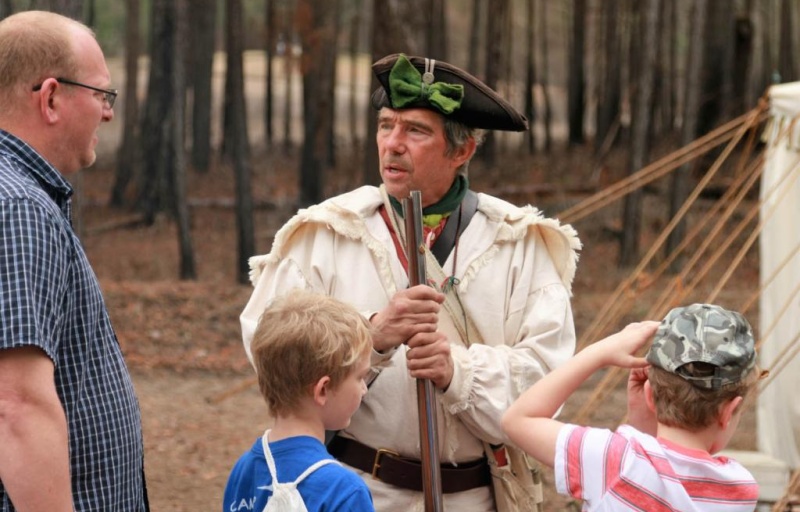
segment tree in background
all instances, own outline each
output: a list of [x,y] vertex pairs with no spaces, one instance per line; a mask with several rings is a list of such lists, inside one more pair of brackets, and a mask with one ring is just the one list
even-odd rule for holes
[[363,17],[362,12],[363,0],[354,0],[351,18],[351,21],[345,25],[350,27],[349,40],[349,66],[350,89],[349,87],[350,102],[348,112],[349,129],[351,140],[351,150],[356,151],[358,147],[358,134],[357,123],[359,115],[357,96],[359,92],[357,88],[358,70],[360,57],[361,47],[359,35],[360,35]]
[[660,17],[660,38],[656,65],[654,117],[654,133],[659,134],[671,135],[674,129],[674,113],[676,97],[676,88],[674,84],[676,79],[676,63],[677,7],[675,1],[668,0],[662,2]]
[[196,275],[190,232],[190,222],[186,194],[185,170],[186,166],[185,143],[186,75],[185,62],[188,33],[186,0],[153,0],[151,7],[151,60],[147,94],[144,106],[140,132],[141,158],[135,160],[135,165],[140,168],[133,173],[139,177],[137,207],[142,212],[146,224],[152,225],[159,216],[166,214],[177,221],[181,279],[194,279]]
[[30,9],[35,10],[43,10],[55,12],[74,19],[86,22],[88,26],[93,26],[93,20],[89,20],[85,15],[84,4],[83,0],[35,0],[31,2]]
[[151,7],[151,22],[150,67],[147,94],[144,104],[140,137],[142,159],[136,162],[141,167],[135,174],[138,178],[138,188],[137,209],[144,214],[145,222],[149,225],[154,224],[157,214],[168,211],[171,194],[169,176],[173,159],[171,154],[173,133],[170,127],[169,120],[173,107],[173,97],[171,74],[174,66],[174,40],[175,8],[173,0],[153,0]]
[[8,16],[13,13],[13,6],[11,0],[0,0],[0,20]]
[[[640,24],[642,37],[639,55],[638,77],[633,105],[633,120],[630,156],[629,173],[631,174],[642,168],[649,161],[650,131],[654,81],[658,41],[658,18],[661,0],[645,0],[641,5],[642,10]],[[621,265],[628,266],[638,261],[640,228],[641,224],[641,188],[625,196],[623,227],[619,261]]]
[[549,152],[552,147],[552,107],[549,87],[550,89],[549,69],[550,67],[548,37],[549,37],[548,9],[546,0],[539,0],[539,6],[540,8],[538,18],[539,26],[538,30],[540,37],[540,55],[539,76],[543,100],[543,106],[542,110],[543,116],[542,120],[544,129],[544,149]]
[[332,7],[333,11],[331,15],[333,19],[332,38],[331,47],[329,48],[330,64],[326,67],[330,77],[330,86],[329,90],[330,98],[325,105],[328,111],[326,115],[328,119],[324,124],[328,132],[326,136],[326,158],[325,162],[329,169],[335,168],[336,164],[336,143],[335,116],[337,77],[339,46],[338,44],[341,26],[341,5],[344,0],[329,0],[328,4],[334,4],[325,8]]
[[583,134],[584,130],[583,123],[585,108],[584,48],[585,40],[584,36],[586,29],[586,0],[573,0],[572,27],[567,66],[569,70],[568,81],[568,108],[569,140],[570,144],[580,144],[584,142]]
[[264,13],[265,17],[263,22],[265,27],[263,40],[264,44],[265,63],[266,75],[265,79],[264,130],[264,145],[268,147],[272,144],[273,138],[273,83],[274,79],[273,74],[273,62],[276,50],[277,36],[277,30],[275,0],[265,0]]
[[428,26],[426,36],[426,47],[425,56],[435,59],[446,61],[448,60],[447,43],[447,36],[448,32],[447,28],[445,10],[445,0],[430,0],[428,8],[430,14],[428,20]]
[[284,64],[285,88],[284,86],[283,134],[284,149],[287,153],[292,146],[292,129],[294,122],[294,113],[292,108],[293,88],[293,79],[295,67],[295,39],[296,33],[294,29],[294,17],[296,0],[287,0],[282,19],[282,53]]
[[338,11],[338,2],[330,0],[299,0],[296,15],[296,26],[301,38],[303,51],[301,65],[303,80],[303,117],[304,135],[299,174],[299,206],[306,206],[320,202],[323,198],[323,177],[328,169],[328,144],[331,137],[333,122],[334,83],[336,46],[336,24],[334,20]]
[[[486,8],[486,4],[485,0],[472,0],[472,4],[470,20],[470,30],[467,70],[476,77],[482,78],[482,71],[480,59],[482,52],[480,52],[481,35],[485,33],[484,23],[487,17],[484,13]],[[528,0],[529,4],[533,0]]]
[[138,90],[138,66],[140,42],[139,24],[140,6],[139,0],[126,0],[125,46],[125,84],[122,92],[124,121],[122,141],[117,154],[117,163],[114,182],[111,193],[110,206],[119,207],[125,205],[125,194],[137,168],[136,161],[140,156],[137,150],[140,144],[138,130],[139,117]]
[[252,172],[250,160],[250,149],[247,126],[244,87],[243,52],[244,48],[243,29],[243,17],[241,0],[228,0],[225,4],[226,28],[225,32],[227,59],[224,102],[225,122],[224,131],[223,156],[226,162],[233,162],[236,193],[236,217],[238,249],[237,254],[237,280],[244,285],[249,282],[249,269],[248,260],[255,252],[255,242],[253,218],[252,181]]
[[778,66],[778,71],[782,82],[788,82],[797,80],[800,76],[800,63],[798,63],[800,56],[797,51],[797,29],[793,28],[796,24],[797,2],[793,2],[784,0],[780,5],[780,45],[781,49]]
[[174,67],[171,75],[173,111],[170,119],[172,151],[172,188],[174,192],[174,215],[178,226],[179,264],[180,279],[196,279],[197,275],[191,233],[191,223],[186,194],[186,166],[185,136],[186,84],[186,56],[188,52],[189,29],[188,24],[188,0],[175,0],[175,15],[173,58]]
[[211,125],[213,63],[216,38],[217,0],[193,0],[188,16],[190,20],[189,36],[193,42],[187,52],[191,62],[190,72],[192,77],[189,86],[192,91],[192,104],[191,127],[192,143],[191,162],[194,169],[200,172],[207,172],[209,168],[211,151]]
[[526,0],[526,5],[527,25],[526,29],[527,43],[525,63],[526,65],[525,90],[525,102],[524,113],[529,122],[529,129],[526,133],[527,146],[529,154],[533,154],[536,149],[536,140],[534,123],[536,115],[535,98],[535,85],[536,81],[535,64],[535,6],[534,0]]
[[223,98],[223,107],[221,155],[224,160],[232,161],[234,157],[234,151],[240,143],[239,138],[244,138],[244,144],[239,146],[249,154],[250,149],[245,116],[246,110],[244,92],[244,64],[243,60],[244,44],[244,33],[242,0],[234,0],[230,2],[225,2],[225,20],[226,24],[225,37],[226,60],[224,93]]
[[620,19],[620,2],[602,2],[601,13],[602,31],[598,31],[602,36],[602,67],[595,70],[600,83],[597,105],[595,135],[595,146],[599,157],[602,158],[612,144],[620,125],[621,101],[621,42],[622,34]]
[[[697,136],[698,117],[700,100],[703,63],[703,53],[704,31],[706,27],[707,5],[706,0],[695,0],[692,7],[688,60],[686,71],[686,95],[684,106],[683,124],[681,134],[681,145],[685,146],[692,142]],[[685,201],[688,195],[691,166],[688,162],[675,171],[673,175],[670,193],[670,216],[674,217]],[[681,220],[675,227],[668,237],[665,249],[667,255],[671,254],[677,249],[684,238],[686,229],[685,221]],[[673,266],[673,270],[680,268],[680,262],[676,260]]]
[[[487,21],[486,28],[486,40],[493,43],[486,45],[486,51],[485,84],[491,88],[497,90],[499,81],[505,61],[503,51],[505,37],[511,37],[506,33],[507,24],[510,13],[510,0],[493,0],[492,5],[492,14]],[[496,140],[493,131],[487,131],[481,155],[487,166],[493,166],[497,157]]]
[[708,0],[705,33],[703,49],[704,59],[697,129],[697,135],[704,135],[723,122],[732,119],[734,54],[735,44],[735,12],[729,0]]

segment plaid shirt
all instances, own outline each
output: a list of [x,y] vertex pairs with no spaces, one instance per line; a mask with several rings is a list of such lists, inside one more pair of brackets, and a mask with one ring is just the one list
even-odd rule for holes
[[[60,174],[30,147],[12,135],[0,130],[0,311],[0,350],[26,346],[37,346],[52,359],[55,367],[55,385],[67,417],[72,488],[75,511],[141,511],[146,509],[143,473],[143,442],[139,405],[96,278],[71,224],[70,198],[73,190]],[[0,511],[14,511],[0,481]]]

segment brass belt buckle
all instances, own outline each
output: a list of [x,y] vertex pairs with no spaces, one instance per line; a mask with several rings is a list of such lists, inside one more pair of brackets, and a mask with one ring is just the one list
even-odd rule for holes
[[377,476],[378,469],[380,468],[380,461],[381,457],[385,454],[394,456],[398,457],[401,455],[397,452],[389,449],[381,448],[376,450],[376,452],[372,470],[371,474],[374,479],[380,480]]

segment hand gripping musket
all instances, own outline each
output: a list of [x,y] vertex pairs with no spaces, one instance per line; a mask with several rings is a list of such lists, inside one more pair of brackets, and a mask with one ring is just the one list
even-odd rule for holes
[[[417,379],[417,392],[423,488],[425,503],[425,512],[443,512],[442,499],[441,469],[438,449],[437,420],[435,390],[432,380],[427,379]],[[423,240],[421,191],[410,191],[410,197],[402,200],[404,214],[406,238],[406,251],[408,258],[408,274],[410,286],[427,284],[425,260],[425,249]]]

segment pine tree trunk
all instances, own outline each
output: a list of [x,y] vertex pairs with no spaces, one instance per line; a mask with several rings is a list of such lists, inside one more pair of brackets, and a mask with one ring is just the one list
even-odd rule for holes
[[570,144],[580,144],[584,142],[583,133],[584,129],[583,124],[585,105],[584,97],[585,89],[584,63],[586,14],[586,0],[573,0],[572,37],[570,48],[569,73],[568,81],[569,139]]
[[[633,109],[631,154],[629,168],[631,174],[641,169],[649,159],[650,130],[653,89],[658,43],[658,18],[660,0],[645,0],[641,6],[642,14],[640,22],[642,35],[640,56],[641,62],[637,67],[638,77],[636,81],[637,87],[634,98]],[[641,228],[642,190],[638,189],[628,195],[625,200],[623,230],[619,261],[621,266],[629,266],[638,260],[640,226]]]
[[[509,14],[510,6],[509,0],[494,0],[491,5],[492,14],[487,21],[487,35],[486,40],[494,43],[486,46],[486,85],[496,91],[503,68],[503,60],[504,37],[506,29],[506,21]],[[496,159],[496,138],[493,131],[488,131],[485,138],[482,157],[488,168],[493,166]]]
[[469,36],[468,67],[468,71],[476,77],[482,76],[479,60],[481,52],[479,51],[482,31],[482,21],[486,18],[482,13],[485,1],[481,0],[472,0],[471,18],[470,19],[471,26]]
[[185,134],[186,82],[186,55],[188,50],[186,42],[189,36],[188,17],[188,0],[174,0],[176,12],[175,21],[174,54],[173,58],[174,66],[172,75],[173,109],[171,120],[172,131],[173,181],[174,205],[178,236],[178,245],[180,249],[180,278],[184,280],[196,279],[196,268],[192,243],[190,213],[188,208],[187,201]]
[[617,2],[607,2],[602,2],[602,17],[604,24],[604,68],[600,74],[602,82],[597,114],[595,141],[597,152],[601,153],[613,143],[619,124],[621,100],[621,66],[620,57],[621,49],[618,18],[620,13],[620,8]]
[[735,34],[734,12],[728,0],[709,0],[706,21],[704,55],[704,68],[701,101],[698,119],[698,135],[706,134],[732,115],[732,86],[734,38]]
[[285,90],[284,94],[283,125],[283,143],[284,149],[287,153],[293,145],[292,138],[293,116],[293,111],[292,106],[294,93],[293,88],[294,58],[294,35],[295,33],[293,25],[295,6],[295,0],[288,0],[284,16],[283,23],[284,48],[283,52],[284,72]]
[[249,283],[249,269],[248,260],[255,252],[255,243],[253,218],[252,183],[252,173],[249,157],[250,153],[244,91],[243,54],[244,49],[243,30],[243,10],[241,0],[227,0],[225,4],[226,8],[226,50],[227,54],[225,99],[228,104],[226,111],[230,117],[226,119],[230,148],[230,156],[234,168],[236,195],[236,215],[238,255],[236,270],[238,282],[244,284]]
[[5,18],[14,13],[13,5],[11,0],[0,0],[0,20]]
[[191,18],[192,26],[189,30],[192,41],[191,58],[193,63],[191,71],[192,75],[191,86],[193,90],[192,117],[192,165],[198,172],[207,172],[210,164],[211,144],[212,77],[215,45],[216,5],[216,0],[193,0],[191,9],[188,14]]
[[137,90],[138,76],[138,65],[140,41],[139,28],[139,16],[140,4],[139,0],[126,0],[125,46],[125,82],[123,96],[123,127],[122,142],[118,151],[115,179],[110,198],[110,206],[121,207],[125,202],[125,193],[133,177],[134,169],[138,166],[134,163],[139,157],[137,150],[139,143],[138,135],[139,109]]
[[444,0],[430,0],[429,8],[430,12],[427,34],[426,57],[447,61],[447,29]]
[[529,123],[529,128],[526,135],[528,151],[532,155],[536,150],[535,122],[536,118],[535,95],[536,76],[535,69],[535,54],[536,50],[535,39],[535,4],[534,0],[526,0],[527,25],[526,28],[527,41],[525,53],[526,55],[526,73],[525,96],[525,114]]
[[275,54],[276,44],[276,12],[274,0],[265,0],[265,35],[264,40],[266,76],[265,81],[264,127],[264,143],[266,147],[271,146],[273,139],[273,66],[273,59]]
[[[694,0],[692,8],[688,60],[686,67],[686,94],[684,106],[681,140],[682,145],[686,146],[697,138],[698,117],[702,87],[702,77],[704,66],[703,50],[705,38],[706,19],[708,12],[707,0]],[[670,196],[670,218],[674,217],[688,197],[689,181],[691,166],[688,162],[675,171],[672,177]],[[672,254],[680,244],[685,236],[686,227],[685,222],[681,221],[668,237],[665,248],[666,254]],[[681,262],[677,259],[671,270],[678,271]]]
[[333,119],[331,106],[334,100],[333,70],[335,65],[336,47],[335,18],[337,14],[336,3],[329,0],[299,0],[297,11],[297,26],[303,46],[302,66],[303,86],[303,116],[304,136],[299,175],[300,206],[306,206],[320,202],[324,192],[323,178],[328,168],[327,163],[328,144]]
[[175,42],[173,28],[175,21],[174,4],[172,0],[153,0],[151,6],[151,49],[148,87],[146,99],[143,103],[143,115],[140,133],[141,152],[142,158],[135,163],[142,167],[134,173],[139,179],[138,188],[137,208],[143,213],[148,224],[152,224],[159,213],[168,211],[171,195],[169,174],[173,160],[170,154],[172,131],[169,123],[172,107],[173,96],[171,76],[174,56],[172,49]]
[[780,33],[779,56],[778,68],[780,75],[780,80],[784,83],[798,80],[797,64],[797,60],[800,56],[797,52],[794,39],[794,31],[799,30],[793,23],[794,2],[785,0],[780,3]]
[[358,65],[360,52],[359,35],[361,30],[362,10],[362,0],[355,0],[353,17],[350,26],[350,56],[349,60],[350,64],[349,99],[349,130],[351,138],[351,147],[354,153],[357,148],[359,140],[358,131],[358,123],[359,111],[357,98],[358,92],[357,84],[358,80]]
[[549,67],[548,32],[547,11],[549,3],[545,0],[540,0],[539,22],[541,59],[539,76],[543,95],[543,121],[545,141],[544,142],[544,148],[547,153],[552,149],[552,108],[549,89]]

